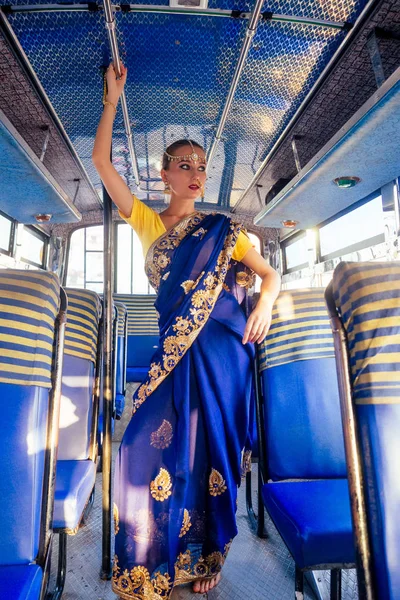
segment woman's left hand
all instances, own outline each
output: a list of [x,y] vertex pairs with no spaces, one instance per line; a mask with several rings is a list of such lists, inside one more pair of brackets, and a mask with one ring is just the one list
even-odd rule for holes
[[242,342],[244,345],[248,342],[256,343],[261,343],[265,338],[268,332],[271,322],[272,305],[269,303],[263,303],[259,301],[249,317],[247,321]]

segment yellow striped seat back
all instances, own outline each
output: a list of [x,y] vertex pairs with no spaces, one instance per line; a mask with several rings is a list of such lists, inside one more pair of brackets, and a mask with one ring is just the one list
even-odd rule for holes
[[128,313],[128,336],[138,335],[145,336],[159,336],[158,319],[158,315],[154,306],[156,295],[130,295],[114,294],[114,300],[124,304]]
[[89,360],[96,364],[97,345],[99,321],[101,314],[101,304],[100,297],[95,292],[84,289],[80,289],[66,288],[68,300],[68,308],[64,350],[66,354],[77,357]]
[[51,375],[55,321],[59,310],[60,286],[58,278],[54,273],[29,270],[19,270],[5,269],[0,271],[0,382],[21,385],[30,385],[51,388]]
[[333,337],[324,298],[324,288],[310,288],[308,289],[282,291],[278,297],[273,308],[271,326],[265,341],[259,346],[260,371],[273,367],[297,361],[321,358],[329,358],[334,357]]
[[335,270],[332,283],[334,300],[347,334],[354,400],[358,404],[400,404],[400,262],[370,263],[361,263],[341,262]]
[[125,319],[127,315],[127,309],[125,305],[121,302],[114,301],[114,305],[117,311],[117,335],[120,336],[124,336],[125,334]]

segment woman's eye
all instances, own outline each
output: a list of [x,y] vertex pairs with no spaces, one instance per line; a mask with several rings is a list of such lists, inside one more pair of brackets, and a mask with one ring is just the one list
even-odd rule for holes
[[188,164],[184,164],[180,165],[180,168],[183,169],[187,170],[191,168],[190,167]]
[[199,169],[199,171],[204,172],[206,170],[204,166],[200,166]]

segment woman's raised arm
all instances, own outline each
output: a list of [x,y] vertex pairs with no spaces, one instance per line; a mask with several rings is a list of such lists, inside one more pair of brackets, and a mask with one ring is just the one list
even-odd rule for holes
[[113,201],[126,217],[131,216],[133,201],[133,197],[128,187],[123,179],[114,168],[110,159],[110,154],[112,142],[112,135],[113,123],[119,98],[123,90],[127,76],[127,69],[121,64],[121,78],[117,80],[115,71],[112,63],[108,69],[106,74],[107,82],[107,95],[102,116],[99,123],[95,139],[92,155],[92,159],[95,167],[100,176],[103,183]]

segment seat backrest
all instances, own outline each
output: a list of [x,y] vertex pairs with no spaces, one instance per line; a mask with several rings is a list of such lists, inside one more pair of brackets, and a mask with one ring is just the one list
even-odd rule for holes
[[52,273],[20,270],[0,270],[0,391],[2,402],[0,425],[0,494],[1,500],[0,523],[0,565],[25,564],[36,560],[39,548],[42,511],[42,504],[49,487],[49,479],[45,474],[45,451],[48,446],[47,433],[49,410],[49,392],[51,388],[52,363],[55,323],[59,308],[60,288],[57,276]]
[[273,308],[271,327],[266,339],[259,349],[260,368],[265,401],[265,431],[269,477],[274,480],[316,478],[334,478],[346,476],[343,435],[331,328],[324,299],[324,290],[319,288],[281,292]]
[[130,295],[114,294],[114,300],[122,303],[126,306],[128,314],[128,334],[127,369],[138,367],[149,367],[151,358],[158,344],[159,335],[158,320],[158,316],[154,307],[155,295]]
[[335,270],[332,285],[334,300],[346,332],[352,390],[364,472],[369,535],[372,552],[376,599],[394,600],[400,598],[400,570],[399,566],[400,548],[400,328],[400,262],[370,263],[351,263],[341,262]]
[[117,310],[117,317],[118,321],[117,328],[117,364],[116,389],[118,394],[124,394],[126,385],[126,370],[127,348],[127,310],[124,304],[120,302],[115,302],[114,304]]
[[89,456],[92,428],[93,406],[93,394],[98,343],[99,321],[101,314],[101,304],[99,296],[90,290],[67,288],[68,304],[67,322],[65,336],[64,357],[59,439],[58,460],[85,460]]
[[115,409],[116,415],[119,419],[123,413],[125,402],[126,380],[127,358],[127,310],[124,304],[120,302],[113,302],[117,311],[117,329],[116,352],[116,392]]

